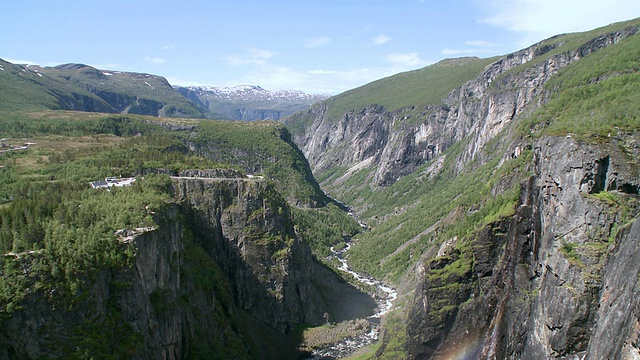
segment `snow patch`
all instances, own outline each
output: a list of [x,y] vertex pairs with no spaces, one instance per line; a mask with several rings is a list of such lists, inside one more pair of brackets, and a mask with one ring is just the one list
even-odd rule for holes
[[106,76],[111,76],[115,74],[107,72],[106,72],[102,72],[102,74]]

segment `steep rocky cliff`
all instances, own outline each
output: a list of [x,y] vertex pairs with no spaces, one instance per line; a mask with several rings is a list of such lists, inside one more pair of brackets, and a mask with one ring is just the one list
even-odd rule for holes
[[220,181],[179,179],[175,188],[177,198],[187,206],[186,216],[193,229],[194,235],[211,256],[219,263],[223,272],[229,277],[232,290],[238,306],[247,311],[256,318],[284,332],[288,332],[296,325],[304,322],[312,324],[323,323],[322,315],[326,310],[318,293],[311,285],[312,258],[308,244],[301,242],[293,230],[293,225],[287,204],[283,200],[274,197],[275,192],[265,181],[257,180]]
[[[523,184],[514,216],[488,225],[466,241],[455,239],[425,255],[416,268],[412,285],[403,287],[410,303],[407,315],[407,350],[412,358],[449,358],[454,354],[466,354],[475,358],[501,358],[524,359],[586,357],[592,359],[637,357],[640,351],[637,345],[637,302],[630,297],[637,290],[638,268],[634,261],[640,241],[637,217],[640,213],[640,204],[636,187],[639,180],[637,167],[630,166],[639,155],[636,147],[631,154],[620,152],[620,143],[637,143],[638,137],[634,136],[616,139],[609,146],[581,144],[571,139],[547,137],[535,142],[535,174]],[[456,265],[469,261],[464,271],[455,271]]]
[[[473,79],[456,88],[440,102],[420,108],[411,107],[390,111],[378,104],[372,104],[359,109],[349,110],[337,118],[330,116],[330,102],[317,103],[305,113],[299,113],[284,120],[286,125],[296,128],[301,123],[309,124],[302,131],[295,134],[295,139],[308,159],[314,173],[320,174],[328,170],[343,167],[355,169],[363,167],[376,169],[371,182],[374,186],[389,185],[441,154],[452,145],[460,141],[465,141],[463,154],[458,160],[460,169],[514,120],[522,117],[545,102],[544,84],[561,69],[589,54],[637,33],[638,26],[630,26],[617,31],[600,35],[572,49],[561,52],[553,50],[564,45],[566,41],[550,39],[499,59],[489,65]],[[444,67],[459,68],[462,72],[470,61],[453,59],[434,65],[434,72]]]
[[[148,359],[214,358],[296,358],[297,339],[291,333],[301,323],[320,325],[330,319],[342,319],[355,314],[334,305],[344,295],[362,302],[373,301],[313,260],[308,244],[299,237],[294,228],[289,206],[267,180],[243,178],[238,171],[197,171],[185,173],[171,182],[174,199],[164,212],[154,215],[159,226],[155,228],[125,229],[114,234],[123,247],[132,246],[134,252],[131,265],[121,269],[105,269],[96,274],[87,274],[83,288],[69,298],[58,296],[55,288],[33,290],[20,308],[2,319],[3,327],[0,344],[0,359],[82,356]],[[29,271],[37,264],[38,251],[15,258]]]
[[[469,80],[450,80],[448,96],[416,106],[393,106],[401,101],[379,97],[379,103],[357,103],[358,96],[349,92],[284,119],[324,188],[353,207],[372,230],[355,238],[349,259],[353,266],[397,283],[400,292],[395,311],[386,319],[384,340],[375,357],[384,358],[448,359],[452,358],[529,359],[552,358],[638,358],[638,303],[631,298],[637,290],[638,269],[634,263],[638,244],[639,189],[638,112],[625,104],[626,90],[601,102],[598,93],[606,86],[623,89],[625,82],[638,85],[637,68],[638,20],[583,33],[555,37],[491,62]],[[442,72],[448,67],[463,71],[480,59],[446,60],[423,71]],[[360,95],[364,99],[371,88],[362,88]],[[417,73],[396,76],[404,81]]]

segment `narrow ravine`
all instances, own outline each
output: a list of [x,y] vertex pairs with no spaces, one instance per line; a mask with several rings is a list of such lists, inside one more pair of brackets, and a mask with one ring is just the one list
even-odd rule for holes
[[358,281],[369,286],[375,286],[378,290],[376,296],[377,306],[374,313],[366,318],[370,325],[370,331],[356,336],[350,336],[338,342],[320,348],[313,351],[310,359],[339,359],[349,355],[358,349],[371,344],[378,340],[380,331],[381,318],[392,309],[393,303],[397,296],[396,290],[369,276],[357,273],[350,268],[345,257],[345,253],[350,249],[350,242],[342,250],[336,250],[331,247],[332,257],[336,258],[340,263],[339,270],[349,273]]

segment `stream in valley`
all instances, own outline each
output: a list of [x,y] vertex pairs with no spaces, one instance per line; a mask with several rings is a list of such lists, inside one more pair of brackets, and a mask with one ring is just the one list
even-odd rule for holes
[[349,267],[345,258],[345,254],[350,247],[350,243],[347,243],[345,248],[338,250],[331,248],[332,256],[336,258],[340,263],[339,270],[349,273],[359,282],[375,287],[377,291],[375,297],[377,304],[376,311],[365,319],[370,323],[369,331],[358,335],[348,337],[336,343],[324,346],[313,351],[310,359],[339,359],[347,356],[362,347],[369,345],[378,340],[380,329],[381,318],[393,308],[393,302],[397,296],[396,290],[369,276],[363,275],[354,271]]

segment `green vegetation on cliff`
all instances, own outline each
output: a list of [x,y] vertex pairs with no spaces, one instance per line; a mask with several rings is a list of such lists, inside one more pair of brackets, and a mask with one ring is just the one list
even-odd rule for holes
[[304,156],[293,142],[287,129],[279,123],[268,121],[251,123],[235,121],[202,121],[198,129],[196,138],[187,140],[195,142],[198,152],[207,157],[222,163],[231,163],[239,166],[248,173],[264,175],[276,184],[277,188],[286,196],[289,201],[302,205],[323,205],[328,201],[310,171],[309,166]]
[[[358,193],[354,193],[352,202],[358,206],[365,204],[377,204],[362,212],[362,218],[371,219],[372,230],[359,235],[355,245],[350,252],[350,264],[356,268],[378,277],[384,278],[397,283],[410,265],[418,259],[425,250],[453,237],[467,237],[483,226],[504,217],[512,215],[518,196],[520,180],[528,176],[527,165],[531,158],[531,151],[526,151],[516,159],[511,159],[501,164],[499,156],[475,169],[471,165],[469,170],[458,174],[454,169],[456,156],[462,147],[454,146],[446,152],[447,158],[440,173],[432,179],[420,174],[431,164],[427,164],[413,174],[404,177],[390,187],[373,191],[366,186]],[[505,188],[501,193],[495,194],[495,187]]]
[[[261,184],[259,207],[250,213],[241,234],[265,252],[274,263],[268,268],[275,274],[288,275],[279,267],[301,259],[292,259],[293,217],[285,196],[302,205],[319,203],[325,199],[310,174],[307,164],[282,125],[271,122],[239,123],[202,120],[163,120],[144,116],[95,114],[60,111],[35,112],[3,112],[0,131],[3,135],[0,164],[0,323],[9,324],[12,318],[43,312],[49,320],[59,315],[54,309],[69,313],[69,320],[39,328],[54,357],[66,357],[77,351],[85,357],[128,358],[145,350],[146,339],[124,314],[134,285],[126,275],[141,269],[132,269],[141,249],[132,237],[154,230],[183,229],[185,249],[167,265],[182,273],[183,292],[177,293],[160,285],[148,295],[154,316],[161,319],[180,308],[189,313],[189,355],[195,358],[235,358],[288,357],[296,351],[291,338],[258,321],[248,313],[237,314],[236,296],[217,252],[208,254],[202,242],[193,238],[193,224],[187,221],[177,226],[175,189],[168,175],[180,175],[182,171],[211,169],[241,177],[246,173],[265,176],[265,180],[244,178],[243,192]],[[356,222],[333,205],[328,208],[313,210],[296,209],[303,238],[318,242],[317,251],[326,250],[323,235],[331,233],[330,242],[342,240],[343,228],[350,228],[350,234],[358,231]],[[123,176],[137,178],[131,186],[94,190],[88,182]],[[266,218],[276,223],[269,226],[291,233],[266,232],[259,226]],[[290,341],[286,349],[261,347],[263,343]],[[75,314],[87,314],[88,320],[72,325]],[[214,304],[212,310],[202,308],[204,303]],[[256,194],[247,194],[248,204]],[[0,347],[12,349],[8,344],[0,343]],[[109,336],[115,343],[104,341]]]
[[[522,124],[525,130],[532,128],[543,134],[558,135],[574,134],[583,140],[600,141],[616,134],[640,130],[640,89],[637,85],[640,81],[640,36],[632,36],[622,40],[615,46],[606,47],[563,69],[544,85],[550,95],[548,103]],[[636,21],[630,23],[616,24],[617,29],[623,25],[640,27],[640,22]],[[608,28],[600,29],[599,33],[612,29]]]

